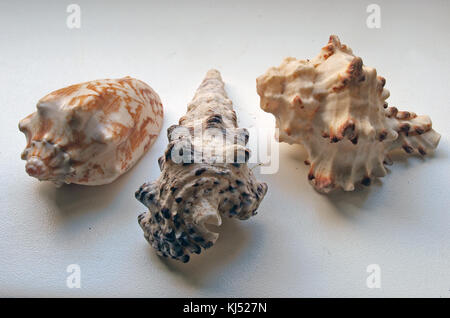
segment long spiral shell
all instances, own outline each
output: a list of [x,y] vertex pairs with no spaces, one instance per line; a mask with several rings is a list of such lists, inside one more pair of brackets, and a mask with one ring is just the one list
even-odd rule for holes
[[[207,224],[220,226],[223,216],[245,220],[256,214],[256,210],[267,191],[267,185],[257,181],[246,163],[250,152],[245,146],[248,140],[248,130],[238,128],[231,100],[226,95],[220,73],[210,69],[188,107],[186,115],[181,118],[178,125],[174,125],[168,129],[169,144],[165,153],[159,160],[161,175],[156,181],[142,185],[136,193],[136,198],[150,210],[138,216],[138,221],[144,232],[144,236],[160,255],[186,262],[190,260],[190,253],[200,254],[201,250],[209,248],[216,242],[218,235],[207,228]],[[234,158],[230,161],[218,162],[215,155],[220,154],[224,158]],[[214,131],[216,139],[206,138],[206,131]],[[185,159],[181,162],[175,160],[174,155],[180,155]],[[201,132],[200,137],[193,133],[197,129]]]

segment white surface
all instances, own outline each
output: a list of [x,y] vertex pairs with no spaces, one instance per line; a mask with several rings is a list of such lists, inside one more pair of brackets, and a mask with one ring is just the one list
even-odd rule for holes
[[[450,217],[449,172],[450,64],[449,53],[450,1],[376,1],[381,7],[382,29],[368,29],[366,7],[372,1],[254,1],[245,3],[241,1],[131,2],[76,1],[82,8],[82,29],[67,29],[66,22],[68,1],[1,1],[0,6],[0,128],[0,194],[0,296],[148,296],[152,297],[203,296],[450,296]],[[430,116],[442,139],[435,156],[424,160],[413,158],[398,161],[390,168],[392,172],[368,190],[327,196],[316,193],[307,181],[302,152],[299,147],[281,146],[281,166],[278,174],[257,176],[268,183],[269,190],[257,216],[246,222],[225,222],[218,244],[186,265],[160,259],[145,241],[135,217],[145,209],[134,197],[134,192],[143,182],[155,179],[159,174],[157,159],[166,147],[165,129],[178,120],[207,70],[213,67],[221,71],[242,127],[272,125],[274,117],[261,111],[255,87],[255,78],[288,55],[304,58],[314,57],[326,43],[330,34],[336,34],[381,75],[387,79],[387,87],[391,92],[390,105]],[[26,175],[20,156],[26,140],[17,128],[18,121],[35,110],[36,101],[48,92],[74,83],[106,77],[114,78],[131,75],[148,83],[161,95],[166,115],[162,133],[153,147],[137,166],[113,184],[99,187],[65,186],[59,190]],[[81,289],[66,288],[66,267],[73,263],[81,265]],[[366,266],[374,263],[381,266],[381,289],[366,288]]]

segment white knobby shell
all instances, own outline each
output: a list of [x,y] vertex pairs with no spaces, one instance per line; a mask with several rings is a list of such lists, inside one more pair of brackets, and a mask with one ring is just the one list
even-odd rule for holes
[[329,42],[322,50],[318,56],[311,60],[298,60],[291,57],[285,58],[279,67],[273,67],[257,79],[257,91],[261,98],[260,106],[264,111],[272,113],[276,118],[279,141],[291,144],[301,144],[305,147],[308,157],[304,162],[310,165],[309,180],[318,191],[326,193],[337,188],[342,188],[346,191],[353,191],[357,182],[368,186],[372,178],[386,175],[385,164],[392,163],[387,153],[401,147],[408,153],[417,152],[424,155],[437,147],[440,137],[431,127],[431,119],[427,116],[418,116],[411,112],[400,112],[394,107],[388,107],[386,100],[389,96],[389,91],[384,87],[386,80],[378,75],[374,68],[364,66],[361,58],[354,55],[349,47],[340,43],[338,36],[331,36]]
[[[137,199],[147,207],[148,211],[138,216],[138,221],[148,242],[156,249],[159,255],[173,258],[187,263],[192,253],[199,254],[202,249],[210,248],[217,240],[218,234],[208,228],[208,223],[220,227],[223,216],[245,220],[256,214],[256,210],[267,192],[267,185],[256,180],[254,174],[247,164],[250,152],[246,145],[249,135],[246,129],[238,128],[236,116],[231,100],[227,96],[220,73],[210,69],[189,105],[187,113],[179,121],[179,125],[173,125],[168,130],[169,145],[160,160],[161,175],[157,180],[142,185],[135,194]],[[181,151],[186,160],[179,162],[175,159]],[[208,132],[213,132],[216,138],[209,138]],[[217,160],[218,156],[232,160]],[[194,162],[198,154],[198,162]]]
[[132,167],[137,161],[152,145],[159,133],[163,119],[163,108],[159,96],[150,86],[139,80],[129,77],[118,79],[103,79],[78,84],[57,90],[40,99],[37,105],[37,110],[19,122],[19,129],[26,135],[27,144],[21,158],[27,161],[26,170],[28,174],[41,180],[51,181],[58,186],[71,183],[86,185],[98,185],[110,183]]

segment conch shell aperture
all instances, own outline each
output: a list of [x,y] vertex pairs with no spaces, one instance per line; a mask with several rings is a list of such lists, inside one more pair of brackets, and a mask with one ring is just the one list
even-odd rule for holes
[[163,114],[163,107],[157,93],[145,83],[134,78],[126,77],[119,79],[111,79],[97,80],[74,85],[54,91],[41,99],[37,105],[37,110],[19,122],[19,129],[26,135],[27,145],[22,154],[22,159],[27,161],[26,170],[29,175],[41,180],[51,181],[58,186],[71,183],[86,185],[98,185],[110,183],[131,168],[138,160],[153,144],[162,126]]
[[[159,255],[173,258],[187,263],[192,253],[198,254],[204,249],[212,247],[219,235],[207,228],[208,223],[220,227],[223,216],[244,220],[256,214],[256,210],[267,191],[267,185],[257,181],[247,165],[249,151],[245,146],[249,137],[247,129],[238,128],[236,115],[224,89],[224,84],[218,71],[210,69],[189,105],[186,115],[181,118],[178,125],[171,126],[168,130],[169,145],[159,162],[162,173],[156,181],[142,185],[134,196],[150,210],[138,216],[138,221],[144,232],[144,237],[157,251]],[[177,162],[175,155],[187,155],[188,160]],[[220,156],[225,155],[233,160],[216,160]],[[214,132],[215,138],[209,138],[207,132]],[[243,153],[243,160],[238,160],[237,153]]]
[[389,91],[384,88],[386,80],[378,75],[375,69],[365,66],[361,58],[354,55],[348,46],[341,44],[337,36],[331,36],[329,42],[313,60],[298,60],[291,57],[285,58],[279,67],[273,67],[257,79],[257,91],[261,99],[260,104],[262,109],[273,114],[276,118],[279,141],[291,144],[301,144],[305,147],[308,157],[305,163],[310,165],[308,178],[316,190],[325,193],[337,188],[353,191],[357,182],[369,186],[373,177],[383,177],[387,173],[384,165],[393,163],[388,155],[391,151],[401,148],[407,153],[417,153],[424,155],[434,150],[438,144],[440,135],[432,129],[431,119],[427,116],[399,110],[395,107],[389,107],[385,100],[389,97]]

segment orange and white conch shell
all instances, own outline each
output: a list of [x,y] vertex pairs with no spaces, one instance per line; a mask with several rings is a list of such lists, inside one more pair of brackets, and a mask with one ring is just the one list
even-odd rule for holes
[[19,122],[19,129],[26,135],[27,144],[21,158],[26,161],[26,172],[37,179],[51,181],[58,186],[71,183],[86,185],[98,185],[110,183],[131,168],[152,145],[160,131],[163,119],[163,107],[157,93],[142,81],[129,77],[118,79],[109,79],[97,80],[74,85],[57,90],[40,99],[37,105],[37,110]]
[[361,58],[354,55],[348,46],[341,44],[337,36],[331,36],[329,42],[322,50],[318,56],[311,60],[298,60],[291,57],[285,58],[279,67],[273,67],[257,79],[257,91],[261,98],[260,108],[275,115],[279,141],[291,144],[301,144],[305,147],[308,157],[305,163],[310,165],[308,178],[317,191],[326,193],[338,187],[351,192],[357,183],[369,185],[372,178],[386,176],[385,164],[391,163],[388,153],[401,147],[407,153],[418,153],[423,156],[437,147],[441,135],[433,130],[430,118],[425,115],[419,116],[412,112],[400,111],[394,107],[389,107],[385,100],[389,97],[389,91],[384,87],[386,80],[378,75],[374,68],[364,66]]

